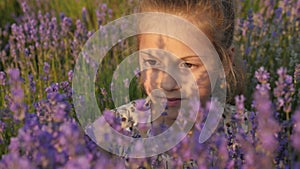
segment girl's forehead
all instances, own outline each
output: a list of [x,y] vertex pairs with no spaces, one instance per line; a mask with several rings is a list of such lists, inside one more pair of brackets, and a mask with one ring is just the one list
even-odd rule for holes
[[144,34],[139,36],[139,46],[140,50],[152,48],[153,49],[158,49],[165,50],[171,53],[172,53],[178,57],[180,57],[196,55],[193,51],[193,50],[188,47],[187,45],[182,42],[181,42],[178,40],[167,36],[155,34]]

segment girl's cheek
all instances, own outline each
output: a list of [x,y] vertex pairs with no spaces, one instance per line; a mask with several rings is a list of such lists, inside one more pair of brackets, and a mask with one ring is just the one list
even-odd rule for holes
[[146,79],[145,83],[152,88],[158,88],[158,86],[160,81],[160,77],[161,73],[160,75],[159,71],[151,69],[152,70],[148,70],[146,73],[146,75],[145,79],[146,77],[145,81]]
[[141,76],[141,79],[143,86],[147,93],[148,94],[154,89],[156,85],[154,84],[156,84],[155,73],[151,70],[146,70],[145,72],[144,70]]
[[204,101],[209,97],[211,91],[211,87],[209,75],[208,75],[207,71],[202,71],[204,70],[200,71],[196,74],[193,75],[196,77],[197,77],[197,84],[200,97],[201,100]]

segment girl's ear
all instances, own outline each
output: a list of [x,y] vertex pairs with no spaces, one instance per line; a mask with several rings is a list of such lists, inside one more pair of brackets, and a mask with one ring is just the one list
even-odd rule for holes
[[232,45],[228,48],[228,52],[230,57],[231,62],[233,63],[235,55],[235,47],[236,46]]

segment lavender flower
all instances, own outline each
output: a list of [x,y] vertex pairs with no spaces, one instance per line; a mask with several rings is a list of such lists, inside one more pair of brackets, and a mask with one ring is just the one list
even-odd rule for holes
[[32,93],[35,93],[36,91],[36,82],[34,80],[34,76],[31,74],[29,74],[28,77],[30,85],[30,89]]
[[84,33],[85,32],[84,27],[80,20],[78,20],[80,19],[76,20],[76,30],[74,35],[76,39],[81,40]]
[[91,168],[91,164],[90,163],[91,159],[88,155],[87,153],[86,155],[84,155],[74,158],[70,159],[63,168],[66,169],[89,169]]
[[4,86],[6,83],[6,76],[5,72],[1,71],[0,72],[0,84]]
[[291,107],[292,97],[291,97],[294,93],[295,90],[292,78],[293,77],[287,74],[287,70],[284,68],[279,68],[277,72],[277,73],[279,76],[278,80],[274,83],[276,83],[276,87],[274,90],[274,95],[277,99],[276,105],[277,110],[279,110],[282,108],[285,113],[287,113],[291,112]]
[[275,11],[275,15],[278,20],[281,18],[283,10],[281,7],[277,8]]
[[3,144],[4,138],[3,140],[4,133],[5,127],[6,129],[6,124],[0,120],[0,145]]
[[291,136],[292,145],[299,153],[300,151],[300,141],[299,143],[300,135],[300,111],[299,109],[295,112],[294,113],[294,114],[292,118],[294,123],[293,130],[293,134]]
[[43,69],[45,74],[49,74],[50,72],[50,67],[49,63],[45,62],[44,61],[44,65]]
[[57,83],[52,83],[50,86],[45,89],[45,91],[47,94],[56,93],[58,92],[59,88],[59,84]]
[[244,106],[245,97],[242,95],[238,96],[235,97],[236,112],[239,114],[243,114],[245,109]]
[[6,126],[4,122],[0,121],[0,133],[3,133],[4,129],[5,131],[5,126]]
[[257,111],[258,117],[259,115],[258,122],[257,133],[263,149],[268,152],[272,154],[275,150],[278,143],[276,141],[276,133],[279,132],[280,128],[279,124],[277,122],[273,117],[272,111],[272,104],[269,97],[269,94],[266,94],[265,91],[260,91],[259,89],[255,92],[254,96],[255,102],[255,108]]
[[29,12],[29,8],[26,2],[22,2],[22,4],[21,4],[23,12],[26,14]]
[[299,83],[300,79],[300,64],[298,64],[295,66],[294,77],[294,82],[296,85],[298,81]]
[[270,89],[270,84],[268,83],[269,77],[270,77],[268,72],[263,68],[265,67],[260,67],[259,70],[258,69],[255,73],[255,76],[258,81],[261,84],[257,84],[256,86],[256,90],[259,91],[260,94],[264,95],[268,95],[271,88]]
[[26,108],[26,107],[23,102],[24,94],[24,92],[21,86],[22,81],[21,80],[20,73],[19,69],[11,69],[7,71],[10,77],[9,84],[10,82],[11,88],[12,100],[11,100],[9,108],[14,114],[14,119],[17,120],[23,120],[25,116]]
[[255,25],[254,27],[253,13],[252,9],[251,8],[248,12],[248,18],[247,23],[248,21],[247,26],[247,27],[250,31],[254,29]]
[[70,70],[68,73],[68,81],[71,82],[72,82],[73,72],[73,70]]
[[108,9],[108,16],[111,20],[112,17],[113,11],[112,9]]
[[102,5],[101,3],[101,9],[102,11],[106,11],[107,9],[107,4],[103,3]]
[[270,77],[269,71],[268,73],[264,68],[265,67],[260,67],[255,73],[255,77],[257,78],[258,82],[263,84],[267,83]]
[[128,78],[127,78],[124,80],[123,81],[125,88],[129,88],[129,82],[130,82]]
[[25,157],[21,157],[16,153],[11,153],[7,155],[5,155],[3,156],[2,161],[0,164],[0,168],[11,169],[22,168],[35,169],[36,167]]
[[15,83],[13,82],[18,82],[20,79],[20,73],[19,69],[11,69],[8,71],[10,78],[10,84]]
[[61,26],[62,32],[62,36],[66,36],[67,34],[70,30],[72,23],[72,19],[67,17],[63,14],[61,14],[61,20],[62,18]]
[[82,18],[83,22],[87,22],[87,11],[85,7],[83,7],[82,10]]
[[60,20],[63,20],[65,17],[65,15],[62,11],[60,14]]
[[138,67],[133,71],[135,72],[133,72],[136,77],[139,77],[141,73],[140,69]]

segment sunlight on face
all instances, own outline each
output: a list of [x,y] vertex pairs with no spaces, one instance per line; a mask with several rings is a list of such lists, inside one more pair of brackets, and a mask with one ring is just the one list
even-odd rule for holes
[[[211,88],[209,77],[205,67],[198,56],[189,48],[185,45],[177,40],[165,36],[154,34],[146,34],[140,36],[139,47],[140,52],[139,61],[142,72],[142,82],[147,94],[151,96],[153,102],[161,102],[161,98],[165,99],[169,109],[172,113],[169,114],[169,119],[175,120],[177,116],[176,110],[180,107],[180,102],[189,98],[194,92],[198,92],[200,97],[201,103],[205,103],[210,94]],[[193,89],[190,85],[193,80],[197,85],[197,90]],[[152,92],[156,90],[160,91],[162,93]],[[192,73],[193,78],[190,77]]]

